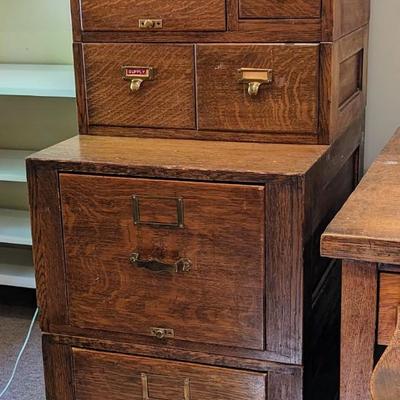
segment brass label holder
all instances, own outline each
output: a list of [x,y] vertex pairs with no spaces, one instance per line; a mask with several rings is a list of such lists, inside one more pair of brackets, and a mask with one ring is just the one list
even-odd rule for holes
[[[149,225],[161,227],[184,228],[184,202],[183,198],[179,197],[176,198],[170,197],[144,196],[132,195],[133,207],[133,219],[135,225]],[[170,200],[175,202],[176,206],[176,222],[172,222],[170,223],[166,222],[150,221],[142,221],[140,213],[140,199],[161,200]]]
[[[145,373],[141,373],[142,391],[143,400],[151,400],[151,398],[149,392],[149,382],[148,384],[149,379],[148,375]],[[185,377],[184,381],[183,394],[183,400],[190,400],[190,379]]]
[[254,97],[258,95],[261,85],[271,84],[273,79],[272,69],[247,68],[240,68],[239,71],[240,76],[239,81],[240,83],[244,83],[248,85],[248,92],[249,96]]
[[151,19],[147,18],[149,19],[139,19],[139,28],[142,29],[162,29],[163,27],[163,20],[161,19]]
[[123,79],[131,82],[130,89],[133,93],[139,91],[144,81],[150,81],[154,80],[155,75],[155,71],[153,67],[143,66],[122,66],[122,75]]

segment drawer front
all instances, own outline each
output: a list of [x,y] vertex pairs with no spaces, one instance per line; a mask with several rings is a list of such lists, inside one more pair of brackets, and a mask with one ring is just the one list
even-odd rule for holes
[[243,0],[239,0],[239,12],[240,18],[319,18],[321,13],[321,0]]
[[92,400],[96,399],[109,400],[204,400],[266,400],[267,374],[241,371],[224,368],[203,366],[194,364],[100,352],[79,349],[73,348],[73,355],[76,400]]
[[[197,31],[224,31],[226,26],[225,7],[225,0],[203,0],[201,1],[189,0],[81,0],[81,9],[83,30],[88,31]],[[162,25],[149,23],[148,21],[156,22],[160,21]]]
[[[242,131],[288,132],[317,133],[318,69],[319,47],[315,45],[199,45],[197,49],[198,96],[198,116],[200,129],[208,129]],[[266,75],[261,77],[258,92],[249,93],[249,87],[252,82],[242,78],[249,68],[261,69],[269,72],[271,81],[264,83]]]
[[395,332],[397,317],[397,310],[400,305],[400,274],[390,273],[381,273],[380,276],[379,303],[379,315],[378,317],[379,321],[378,332],[378,344],[385,345],[389,344]]
[[194,73],[193,45],[117,44],[84,44],[84,58],[86,81],[88,116],[90,125],[126,126],[139,127],[174,128],[195,128],[195,121],[193,77]]
[[264,343],[264,188],[257,186],[179,182],[62,174],[60,178],[67,276],[67,286],[70,322],[72,326],[156,337],[263,350]]

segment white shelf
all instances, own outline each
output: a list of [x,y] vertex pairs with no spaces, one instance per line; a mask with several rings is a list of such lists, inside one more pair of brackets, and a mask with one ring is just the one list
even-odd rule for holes
[[25,158],[34,152],[32,151],[14,150],[0,149],[0,181],[22,182],[26,182],[26,173]]
[[71,98],[75,97],[75,91],[73,65],[55,65],[33,64],[0,64],[0,95],[25,96],[56,97],[60,97]]
[[0,209],[0,243],[19,245],[31,246],[32,242],[29,211],[21,210]]
[[20,287],[31,288],[35,288],[34,270],[30,252],[16,252],[15,249],[0,248],[0,285]]

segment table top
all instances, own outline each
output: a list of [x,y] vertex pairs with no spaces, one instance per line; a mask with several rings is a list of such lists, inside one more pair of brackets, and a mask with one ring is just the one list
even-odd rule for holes
[[321,239],[321,251],[322,255],[333,258],[349,259],[392,264],[400,264],[400,128],[395,134],[370,168],[359,185],[326,230]]

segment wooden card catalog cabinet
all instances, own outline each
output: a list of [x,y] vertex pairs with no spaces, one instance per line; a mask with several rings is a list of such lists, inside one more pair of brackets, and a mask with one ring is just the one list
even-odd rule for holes
[[319,256],[319,236],[357,184],[362,157],[369,8],[368,0],[349,2],[342,0],[263,1],[251,0],[71,0],[74,57],[80,135],[30,157],[27,163],[33,226],[34,252],[43,341],[47,395],[50,400],[134,399],[141,400],[278,400],[337,399],[339,377],[339,276],[337,262]]

